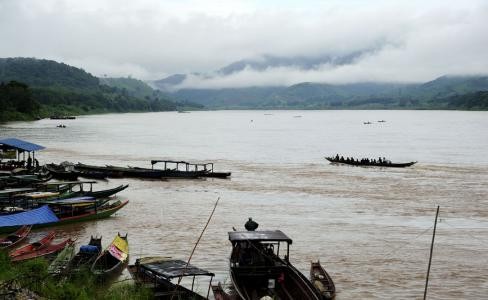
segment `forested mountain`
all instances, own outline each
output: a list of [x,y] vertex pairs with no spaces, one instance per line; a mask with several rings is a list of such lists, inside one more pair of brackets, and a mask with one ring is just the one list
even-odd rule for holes
[[446,106],[447,99],[451,97],[483,91],[488,91],[488,76],[444,76],[423,84],[373,83],[361,83],[337,85],[314,83],[302,83],[286,87],[260,87],[213,89],[182,89],[174,91],[170,95],[176,99],[196,102],[212,108],[252,108],[275,109],[393,109],[397,108],[422,109],[437,109],[441,108],[460,109],[473,109],[463,106],[462,102],[456,102],[458,106]]
[[[125,83],[126,86],[111,86],[104,84],[99,79],[81,69],[53,61],[30,58],[5,58],[0,60],[0,82],[5,83],[0,91],[2,99],[9,99],[5,104],[3,112],[0,117],[0,121],[24,118],[31,118],[35,116],[47,116],[53,114],[80,114],[110,112],[148,111],[159,111],[176,110],[181,106],[187,107],[192,104],[184,103],[180,104],[170,100],[159,91],[151,92],[146,88],[152,89],[142,82],[137,83],[145,88],[138,90],[127,87],[135,80],[129,79],[130,83]],[[17,91],[22,89],[30,95],[31,99],[36,105],[31,106],[27,112],[21,104],[21,98],[12,96],[12,89]]]

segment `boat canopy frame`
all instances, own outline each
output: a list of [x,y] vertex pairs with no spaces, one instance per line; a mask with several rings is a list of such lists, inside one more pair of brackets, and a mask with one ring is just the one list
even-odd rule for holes
[[170,281],[175,278],[192,277],[192,282],[191,291],[194,292],[194,285],[196,276],[209,276],[210,280],[207,292],[206,298],[208,299],[210,291],[212,285],[212,281],[215,274],[206,270],[197,267],[186,262],[181,260],[164,259],[147,262],[140,262],[140,260],[136,260],[136,265],[144,271],[145,276],[152,277],[147,275],[147,273],[151,274],[156,284],[160,278],[161,278],[167,281]]
[[154,169],[154,165],[158,163],[164,163],[164,170],[168,170],[167,165],[170,164],[176,164],[176,170],[178,170],[180,164],[185,166],[185,169],[187,172],[192,171],[199,172],[197,171],[213,172],[214,167],[214,163],[190,163],[185,161],[163,160],[151,160],[151,165],[153,170]]

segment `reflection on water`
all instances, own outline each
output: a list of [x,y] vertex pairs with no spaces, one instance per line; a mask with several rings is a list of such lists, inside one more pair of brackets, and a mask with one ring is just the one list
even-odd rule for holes
[[[128,232],[132,261],[141,256],[156,255],[187,258],[218,196],[221,201],[193,259],[194,263],[215,272],[220,281],[229,281],[227,270],[230,247],[226,233],[234,226],[240,228],[250,215],[260,223],[260,229],[281,229],[293,239],[291,261],[307,275],[310,260],[320,259],[335,281],[338,292],[337,299],[409,299],[422,297],[436,204],[441,207],[429,289],[430,299],[479,299],[488,296],[487,248],[488,244],[488,156],[488,139],[484,131],[488,126],[487,112],[346,111],[307,111],[299,112],[273,111],[272,115],[259,111],[227,111],[223,112],[161,113],[88,116],[66,122],[67,129],[56,128],[57,122],[49,120],[10,123],[0,128],[0,137],[18,137],[42,144],[49,149],[38,154],[41,162],[80,161],[84,163],[148,166],[151,159],[162,158],[216,162],[216,170],[233,172],[232,179],[145,181],[130,179],[113,179],[98,184],[99,190],[128,182],[131,186],[117,197],[130,199],[130,204],[110,219],[56,228],[62,236],[74,235],[80,243],[86,243],[91,235],[102,234],[104,245],[108,244],[117,232]],[[336,153],[359,157],[386,157],[394,161],[420,161],[412,168],[402,169],[369,168],[330,165],[322,157]],[[388,122],[364,125],[363,120],[383,120]],[[200,287],[205,292],[205,282]]]

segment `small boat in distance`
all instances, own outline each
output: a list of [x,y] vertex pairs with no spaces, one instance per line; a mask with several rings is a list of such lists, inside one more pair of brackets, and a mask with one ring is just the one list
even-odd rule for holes
[[335,285],[332,279],[322,266],[321,267],[320,260],[316,262],[311,262],[310,274],[310,278],[315,288],[319,291],[322,296],[323,300],[330,300],[335,298]]
[[411,166],[418,162],[415,161],[406,163],[393,163],[387,160],[376,161],[376,160],[365,159],[357,160],[359,159],[349,158],[345,159],[342,157],[338,158],[337,156],[335,157],[325,157],[325,159],[334,164],[343,164],[357,166],[372,166],[383,167],[402,168]]
[[97,258],[94,262],[91,268],[92,273],[100,277],[108,277],[118,275],[127,265],[129,257],[129,246],[127,238],[127,233],[125,236],[121,236],[119,232],[112,242]]
[[363,124],[368,125],[373,124],[369,121],[365,121],[367,122],[363,122]]
[[379,120],[376,122],[381,123],[387,122],[384,120]]
[[5,249],[10,249],[21,243],[28,235],[31,231],[32,225],[25,225],[13,233],[8,235],[0,240],[0,250]]

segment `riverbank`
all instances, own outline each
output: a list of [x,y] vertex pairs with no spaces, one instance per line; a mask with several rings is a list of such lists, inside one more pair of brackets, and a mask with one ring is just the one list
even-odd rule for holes
[[97,283],[96,279],[88,270],[84,270],[68,279],[64,280],[60,280],[49,275],[47,269],[49,265],[48,261],[42,258],[27,261],[23,263],[16,264],[12,264],[7,253],[0,252],[0,299],[22,299],[22,296],[32,299],[77,299],[81,300],[98,299],[122,300],[129,299],[151,299],[151,294],[149,290],[127,283],[116,284],[111,287]]

